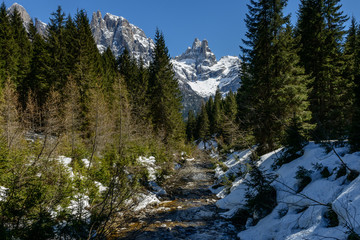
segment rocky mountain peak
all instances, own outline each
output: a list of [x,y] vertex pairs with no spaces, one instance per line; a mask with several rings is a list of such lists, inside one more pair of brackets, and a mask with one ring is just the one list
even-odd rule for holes
[[15,9],[19,12],[22,19],[24,23],[25,28],[28,29],[29,25],[30,24],[32,19],[26,10],[23,6],[17,3],[13,3],[7,10],[8,14],[12,14],[13,13]]
[[146,64],[150,63],[151,59],[151,53],[154,46],[154,41],[146,36],[143,30],[129,23],[125,18],[106,13],[103,19],[101,13],[102,12],[98,11],[95,13],[93,13],[93,17],[91,23],[91,27],[94,38],[100,52],[104,52],[108,46],[110,48],[116,57],[120,55],[126,47],[132,55],[134,57],[139,60],[141,58]]
[[175,59],[179,61],[184,61],[182,60],[188,61],[190,60],[195,61],[195,65],[198,65],[211,66],[217,63],[216,58],[214,54],[210,49],[208,45],[208,41],[205,39],[201,41],[197,38],[195,38],[191,48],[189,47],[184,53],[179,56],[178,55]]

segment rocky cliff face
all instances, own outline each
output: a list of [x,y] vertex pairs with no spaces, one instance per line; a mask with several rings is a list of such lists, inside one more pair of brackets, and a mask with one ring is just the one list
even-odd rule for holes
[[112,15],[108,13],[102,18],[101,12],[99,10],[97,13],[93,13],[93,15],[91,23],[91,27],[95,41],[96,41],[99,51],[103,52],[109,47],[117,58],[126,47],[132,55],[134,57],[139,60],[141,57],[145,63],[149,63],[151,60],[151,51],[154,47],[154,43],[151,38],[147,38],[143,30],[129,23],[125,18]]
[[200,41],[199,39],[195,39],[191,48],[189,47],[184,53],[179,56],[174,58],[172,61],[176,75],[179,81],[189,85],[193,91],[203,98],[207,98],[215,94],[217,87],[224,94],[231,90],[236,91],[240,85],[239,71],[240,61],[239,57],[230,56],[226,56],[217,61],[215,56],[211,51],[206,40]]
[[[24,23],[24,26],[28,32],[29,30],[29,25],[32,24],[32,19],[26,10],[23,6],[17,3],[15,3],[7,9],[8,14],[12,14],[13,13],[15,9],[19,12],[22,19]],[[35,27],[38,33],[44,36],[46,35],[47,28],[47,24],[39,20],[40,19],[35,18]]]
[[[187,115],[188,110],[193,109],[197,110],[201,107],[201,102],[214,95],[217,88],[224,94],[231,90],[235,92],[240,85],[240,80],[238,76],[240,61],[238,57],[226,56],[217,61],[216,57],[209,47],[207,40],[200,41],[199,39],[195,39],[192,45],[182,54],[176,57],[171,60],[175,73],[176,77],[179,81],[179,86],[183,96],[184,115]],[[125,18],[106,13],[103,18],[100,10],[92,15],[91,28],[95,41],[100,52],[104,52],[109,47],[117,58],[126,47],[134,57],[139,60],[142,59],[148,65],[152,59],[152,50],[155,46],[153,40],[147,37],[142,29],[128,22]],[[24,8],[20,5],[15,3],[8,10],[9,13],[13,12],[16,7],[24,21],[24,25],[28,28],[31,18]],[[40,34],[46,35],[48,25],[35,18],[35,27]]]
[[13,13],[15,9],[19,12],[21,17],[23,20],[25,28],[28,30],[30,24],[32,20],[30,16],[27,12],[23,6],[17,3],[15,3],[7,9],[8,14],[12,14]]
[[38,33],[43,36],[46,36],[47,32],[48,25],[45,23],[36,18],[35,21],[35,27]]

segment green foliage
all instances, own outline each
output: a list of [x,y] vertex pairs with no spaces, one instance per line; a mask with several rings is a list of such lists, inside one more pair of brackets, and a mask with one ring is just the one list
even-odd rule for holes
[[249,212],[245,209],[239,209],[233,216],[231,219],[233,224],[241,229],[242,227],[244,230],[247,220],[250,216]]
[[327,227],[335,227],[339,225],[339,221],[338,216],[334,210],[333,210],[331,206],[330,206],[324,214],[324,218],[326,219],[327,223]]
[[355,170],[351,170],[347,176],[347,180],[349,181],[353,181],[354,180],[359,176],[359,172]]
[[[123,211],[125,201],[133,197],[147,185],[148,173],[145,167],[139,165],[138,161],[139,156],[154,156],[159,167],[157,175],[160,180],[171,173],[174,159],[180,151],[192,152],[192,148],[183,143],[185,130],[181,116],[180,94],[165,44],[163,35],[157,32],[156,47],[150,70],[141,61],[137,63],[129,57],[129,64],[120,61],[120,69],[110,49],[100,55],[93,38],[86,12],[80,9],[74,18],[65,15],[60,6],[52,15],[47,33],[45,38],[36,32],[34,24],[29,24],[29,34],[25,30],[22,20],[17,10],[8,15],[4,2],[0,8],[0,184],[5,190],[1,193],[0,206],[0,235],[9,239],[42,239],[63,238],[86,239],[96,231],[99,237],[109,233],[109,226],[119,212]],[[164,112],[156,112],[157,106]]]
[[165,42],[164,35],[157,29],[155,36],[155,48],[153,54],[153,60],[150,65],[149,88],[148,92],[149,96],[152,121],[155,127],[154,131],[163,136],[164,142],[169,143],[180,142],[184,140],[185,136],[185,127],[183,123],[181,111],[182,107],[181,102],[181,94],[179,89],[178,82],[175,78],[175,76]]
[[324,167],[321,171],[320,173],[323,178],[329,178],[327,177],[331,176],[330,171],[329,173],[328,167]]
[[360,236],[356,233],[353,231],[351,231],[347,238],[347,240],[360,240]]
[[295,177],[298,181],[297,186],[297,193],[301,192],[312,180],[311,176],[312,172],[311,170],[308,170],[303,167],[304,166],[299,166],[297,171]]
[[345,176],[347,172],[346,170],[346,166],[342,164],[339,168],[336,175],[336,179],[341,178],[339,177]]
[[296,34],[301,39],[299,40],[301,65],[305,67],[305,72],[311,76],[312,80],[308,86],[311,90],[309,95],[310,109],[312,113],[312,123],[317,124],[312,136],[316,141],[343,137],[349,125],[349,121],[351,114],[351,92],[349,86],[351,86],[351,81],[344,76],[343,72],[345,64],[342,52],[342,47],[343,37],[345,33],[344,28],[344,23],[348,20],[341,10],[340,0],[331,0],[327,1],[319,0],[302,0],[300,6],[298,24],[297,22]]
[[283,15],[282,11],[287,1],[255,1],[253,0],[249,6],[249,13],[245,21],[248,29],[246,36],[247,40],[242,41],[248,48],[242,47],[243,55],[243,61],[241,74],[242,84],[238,91],[238,111],[240,120],[250,125],[245,128],[253,131],[256,141],[259,145],[258,151],[262,154],[273,150],[278,147],[284,136],[286,127],[296,115],[299,120],[299,124],[304,126],[310,117],[310,113],[307,109],[307,97],[308,91],[306,87],[307,79],[302,68],[299,65],[299,59],[297,55],[296,41],[293,37],[293,31],[289,23],[289,17]]
[[246,204],[246,208],[253,218],[253,224],[255,224],[262,218],[269,214],[274,209],[277,204],[276,195],[277,197],[276,189],[270,184],[277,178],[272,174],[267,173],[261,171],[256,165],[252,165],[252,169],[249,174],[250,174],[250,180],[246,184],[248,187],[248,189],[245,196],[247,201]]
[[196,125],[196,132],[195,137],[196,139],[200,139],[205,141],[209,139],[210,135],[210,124],[208,115],[206,107],[203,103],[201,109],[201,110],[199,115],[197,116]]
[[193,141],[196,133],[195,134],[196,128],[196,120],[195,115],[193,110],[190,110],[188,114],[188,118],[186,124],[186,131],[187,139],[189,142]]

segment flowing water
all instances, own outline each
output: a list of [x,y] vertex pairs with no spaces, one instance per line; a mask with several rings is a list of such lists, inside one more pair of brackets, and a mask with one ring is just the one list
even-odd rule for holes
[[183,167],[178,170],[178,173],[167,182],[165,187],[168,194],[167,199],[163,201],[155,206],[150,206],[143,210],[122,228],[118,229],[117,237],[114,239],[127,239],[144,240],[149,239],[153,240],[158,239],[177,239],[208,240],[213,239],[219,240],[236,239],[236,229],[230,220],[222,219],[219,215],[219,209],[214,205],[218,198],[208,190],[209,186],[213,184],[214,178],[213,170],[210,169],[208,164],[200,160],[187,160]]

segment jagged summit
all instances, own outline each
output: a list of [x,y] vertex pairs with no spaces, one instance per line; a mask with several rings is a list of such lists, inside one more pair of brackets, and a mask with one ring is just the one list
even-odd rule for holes
[[194,60],[196,65],[202,64],[205,65],[210,66],[216,63],[216,58],[214,54],[210,49],[208,45],[208,41],[206,40],[201,41],[197,38],[195,38],[191,48],[189,46],[188,48],[185,52],[179,56],[175,57],[175,59],[179,61],[188,60]]
[[103,18],[101,13],[102,12],[98,11],[93,13],[93,17],[91,23],[91,27],[94,38],[100,52],[105,51],[107,47],[110,47],[115,56],[119,56],[126,47],[132,55],[137,59],[142,58],[146,64],[151,61],[151,52],[154,47],[154,43],[152,39],[147,37],[146,36],[143,30],[131,24],[123,17],[113,15],[107,12]]
[[206,98],[215,94],[217,87],[224,94],[231,90],[235,92],[240,85],[239,71],[240,63],[240,58],[233,56],[226,56],[217,61],[214,53],[210,49],[207,40],[201,41],[196,37],[191,48],[189,47],[184,53],[179,56],[174,58],[172,61],[177,79],[181,82],[185,83],[190,86],[190,88],[200,96]]

